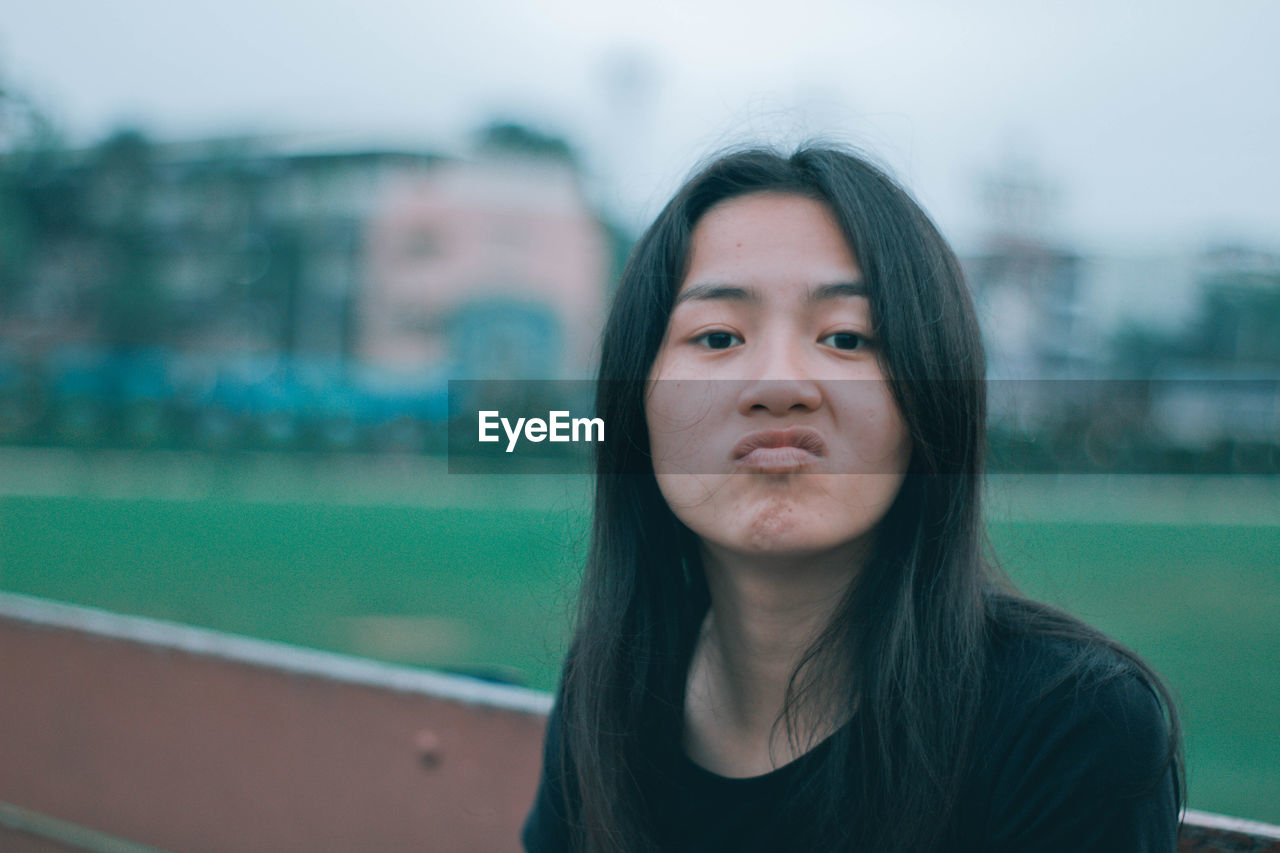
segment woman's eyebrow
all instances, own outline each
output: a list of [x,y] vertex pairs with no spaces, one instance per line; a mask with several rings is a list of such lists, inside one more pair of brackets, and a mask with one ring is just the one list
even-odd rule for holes
[[810,290],[806,300],[811,303],[834,299],[856,297],[868,297],[867,287],[863,281],[858,281],[841,282],[821,285]]
[[679,305],[688,301],[698,301],[721,300],[745,302],[760,302],[759,293],[750,288],[736,285],[713,283],[705,283],[691,286],[680,293],[676,298],[675,305]]
[[[739,285],[715,283],[704,283],[691,286],[683,291],[677,296],[675,306],[690,301],[723,300],[741,302],[759,302],[762,298],[757,290]],[[836,299],[867,296],[867,288],[863,281],[849,281],[825,284],[812,287],[806,295],[806,302],[813,303]]]

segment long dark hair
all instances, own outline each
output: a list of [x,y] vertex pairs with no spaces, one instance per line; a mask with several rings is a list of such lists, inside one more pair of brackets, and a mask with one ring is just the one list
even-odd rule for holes
[[[652,790],[680,744],[686,664],[709,599],[693,534],[675,518],[657,488],[650,463],[644,408],[645,381],[659,349],[688,261],[692,230],[705,212],[724,200],[757,192],[789,193],[819,200],[830,208],[863,272],[884,368],[913,441],[909,475],[876,532],[874,549],[831,623],[815,643],[789,686],[786,717],[815,694],[817,685],[843,684],[842,708],[858,708],[854,720],[830,739],[810,789],[795,792],[813,837],[796,841],[807,849],[847,849],[852,807],[877,851],[926,851],[943,845],[972,757],[972,743],[984,694],[991,634],[1003,629],[1086,640],[1079,647],[1115,652],[1158,691],[1171,717],[1174,709],[1158,679],[1134,654],[1065,614],[1018,597],[1001,585],[984,553],[981,496],[986,413],[985,371],[979,328],[959,263],[931,220],[901,187],[866,160],[845,151],[810,146],[787,156],[760,148],[720,156],[688,180],[637,243],[621,277],[602,343],[596,412],[622,440],[599,445],[592,539],[582,586],[578,622],[560,692],[576,848],[591,851],[655,850]],[[1178,755],[1175,717],[1169,758]]]

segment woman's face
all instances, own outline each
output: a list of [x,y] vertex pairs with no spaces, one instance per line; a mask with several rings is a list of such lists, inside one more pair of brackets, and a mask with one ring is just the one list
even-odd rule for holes
[[899,491],[912,452],[908,431],[884,376],[859,267],[828,208],[822,202],[786,193],[756,193],[723,201],[704,214],[693,231],[689,267],[651,374],[646,411],[656,482],[675,515],[709,546],[742,554],[799,556],[852,548],[858,554]]

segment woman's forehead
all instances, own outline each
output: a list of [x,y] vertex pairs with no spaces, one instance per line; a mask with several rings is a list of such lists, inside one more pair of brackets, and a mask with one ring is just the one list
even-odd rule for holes
[[745,296],[763,296],[783,288],[799,288],[807,299],[824,287],[823,295],[864,295],[852,292],[862,281],[861,271],[839,225],[825,203],[805,196],[779,193],[758,193],[725,200],[708,210],[693,230],[688,268],[678,298],[681,302],[690,294],[716,289],[727,295],[736,287]]

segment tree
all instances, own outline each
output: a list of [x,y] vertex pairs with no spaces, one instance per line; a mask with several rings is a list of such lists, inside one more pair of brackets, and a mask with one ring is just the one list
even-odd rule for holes
[[29,98],[0,81],[0,316],[7,316],[27,281],[29,265],[40,230],[39,213],[37,202],[38,188],[48,184],[52,167],[53,153],[61,147],[59,135],[51,120]]
[[100,330],[107,343],[114,348],[125,349],[157,342],[167,326],[168,304],[156,276],[154,251],[148,231],[146,207],[155,179],[153,146],[139,130],[125,129],[112,134],[93,150],[87,189],[94,212],[92,230],[104,249]]
[[544,133],[525,124],[499,119],[484,126],[476,135],[477,147],[483,152],[512,153],[561,161],[576,168],[579,160],[568,142],[563,137]]

